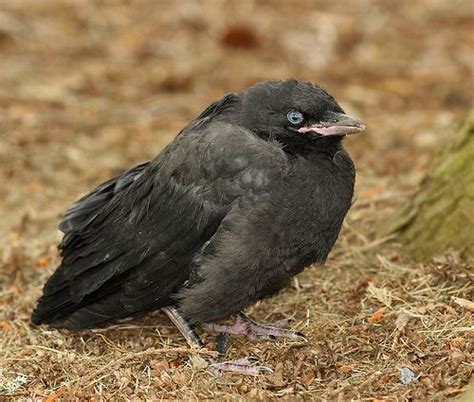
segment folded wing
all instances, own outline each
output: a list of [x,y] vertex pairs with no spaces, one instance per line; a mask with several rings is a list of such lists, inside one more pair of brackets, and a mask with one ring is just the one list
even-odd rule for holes
[[272,172],[286,168],[286,156],[278,146],[263,141],[244,129],[227,124],[202,121],[185,130],[153,161],[141,164],[101,185],[71,206],[59,226],[65,237],[59,247],[63,261],[45,286],[33,316],[33,322],[74,329],[99,326],[112,321],[173,304],[172,298],[188,279],[206,244],[232,209],[238,208],[241,203],[258,202],[259,198],[267,196]]

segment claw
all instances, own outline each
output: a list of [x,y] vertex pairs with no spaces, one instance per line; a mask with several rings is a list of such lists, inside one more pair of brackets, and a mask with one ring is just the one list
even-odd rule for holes
[[294,334],[297,338],[306,342],[308,342],[308,339],[302,332],[296,331],[295,330]]
[[225,355],[226,352],[228,347],[228,338],[226,334],[224,333],[219,333],[216,340],[216,348],[220,355]]

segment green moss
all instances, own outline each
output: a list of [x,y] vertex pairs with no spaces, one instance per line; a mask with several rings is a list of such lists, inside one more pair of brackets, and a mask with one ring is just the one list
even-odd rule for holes
[[432,171],[425,178],[418,193],[395,221],[391,231],[399,233],[399,239],[405,246],[408,253],[418,260],[424,260],[450,249],[460,250],[466,257],[474,257],[474,109],[467,117],[460,128],[454,132],[445,145],[434,159]]

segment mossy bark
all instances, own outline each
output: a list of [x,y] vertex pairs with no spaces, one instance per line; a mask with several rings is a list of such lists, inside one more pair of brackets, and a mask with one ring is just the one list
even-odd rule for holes
[[468,115],[461,126],[448,138],[434,160],[429,174],[425,177],[417,194],[395,221],[391,231],[399,233],[399,239],[405,245],[405,249],[415,260],[424,260],[451,249],[457,250],[468,258],[474,258],[474,108]]

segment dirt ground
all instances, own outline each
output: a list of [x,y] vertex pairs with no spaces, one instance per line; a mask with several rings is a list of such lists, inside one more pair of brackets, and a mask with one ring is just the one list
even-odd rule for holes
[[[412,261],[387,233],[388,224],[412,195],[433,154],[473,102],[473,8],[470,0],[360,1],[246,1],[127,1],[1,0],[0,9],[0,399],[35,398],[49,401],[78,398],[93,400],[134,398],[173,399],[295,398],[341,400],[445,400],[463,393],[473,372],[473,314],[467,302],[472,296],[473,269],[456,252],[440,255],[423,264]],[[218,378],[208,373],[198,352],[189,350],[175,328],[159,312],[113,328],[75,333],[30,325],[30,313],[44,283],[57,264],[58,220],[69,204],[96,185],[120,171],[153,157],[188,121],[212,101],[229,91],[238,91],[261,79],[296,77],[321,84],[339,99],[348,113],[362,117],[368,132],[345,141],[358,169],[356,199],[337,244],[325,267],[309,267],[283,293],[248,310],[259,321],[289,320],[289,325],[309,336],[309,342],[252,343],[240,338],[231,338],[229,358],[255,355],[275,372],[256,376],[225,375]],[[215,334],[203,334],[211,351],[215,346]]]

